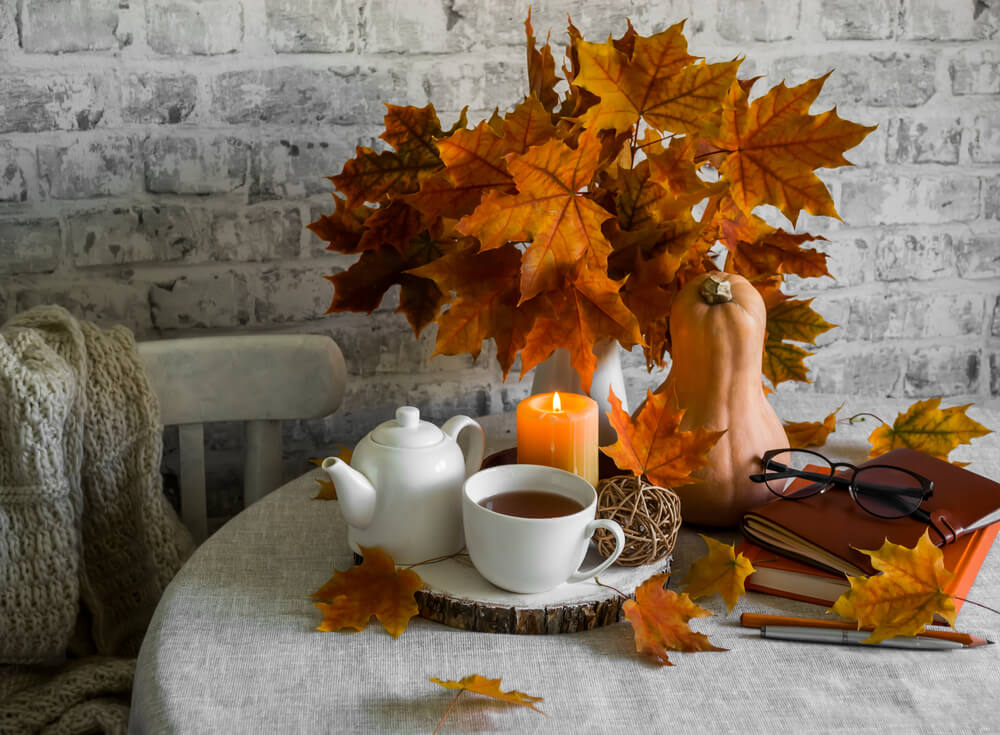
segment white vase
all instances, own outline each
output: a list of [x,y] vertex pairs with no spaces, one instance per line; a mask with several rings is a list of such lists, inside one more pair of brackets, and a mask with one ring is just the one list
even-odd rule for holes
[[[589,396],[597,402],[599,410],[599,444],[604,447],[617,441],[616,433],[606,414],[612,409],[608,398],[610,388],[621,401],[623,411],[629,411],[621,364],[621,353],[619,344],[615,340],[603,339],[597,342],[593,349],[597,361],[592,380]],[[556,391],[584,394],[579,375],[571,363],[569,350],[559,348],[551,356],[535,368],[531,391],[531,395]]]

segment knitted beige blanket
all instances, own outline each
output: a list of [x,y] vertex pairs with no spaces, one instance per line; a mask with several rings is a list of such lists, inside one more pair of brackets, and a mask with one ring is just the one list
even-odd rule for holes
[[13,318],[0,329],[0,733],[42,732],[46,733],[125,732],[135,656],[159,596],[192,549],[192,541],[163,496],[159,471],[162,443],[158,405],[140,363],[132,334],[122,326],[106,330],[78,321],[60,307],[38,307]]

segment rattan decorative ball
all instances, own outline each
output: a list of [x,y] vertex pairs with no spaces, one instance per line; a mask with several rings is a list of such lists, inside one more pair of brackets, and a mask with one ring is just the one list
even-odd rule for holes
[[[623,529],[625,536],[625,548],[616,563],[625,566],[639,566],[653,563],[667,557],[673,550],[681,523],[681,508],[680,499],[672,490],[654,485],[632,475],[608,478],[599,482],[597,517],[615,520]],[[615,549],[615,537],[607,530],[599,529],[595,535],[598,550],[606,559]]]

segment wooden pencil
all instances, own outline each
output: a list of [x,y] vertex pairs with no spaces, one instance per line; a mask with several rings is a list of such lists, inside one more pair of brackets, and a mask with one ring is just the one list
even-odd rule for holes
[[[858,630],[857,624],[849,621],[830,620],[793,617],[753,613],[742,613],[740,620],[741,627],[758,628],[765,626],[788,626],[837,629]],[[936,638],[958,642],[966,646],[981,646],[991,642],[969,634],[951,631],[926,630],[917,635],[924,637]],[[872,627],[863,627],[859,629],[869,631]]]

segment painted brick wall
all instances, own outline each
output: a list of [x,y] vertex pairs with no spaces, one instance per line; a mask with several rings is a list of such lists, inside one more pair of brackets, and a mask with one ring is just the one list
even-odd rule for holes
[[[433,330],[416,341],[390,299],[373,315],[323,316],[332,292],[322,277],[350,263],[329,253],[303,226],[329,207],[327,175],[338,172],[357,144],[377,145],[383,102],[436,106],[447,125],[467,103],[473,121],[516,102],[523,90],[523,28],[528,0],[0,0],[0,319],[39,302],[59,302],[84,318],[128,324],[142,339],[238,332],[319,332],[333,335],[347,355],[352,378],[343,410],[333,420],[288,426],[289,472],[300,471],[302,458],[354,440],[406,400],[439,422],[458,410],[475,415],[511,409],[529,383],[502,382],[492,354],[432,359]],[[534,0],[533,21],[541,37],[548,28],[561,50],[567,12],[591,40],[622,32],[627,17],[647,35],[685,17],[692,51],[714,60],[746,55],[744,71],[794,83],[836,68],[816,109],[838,105],[842,115],[880,128],[849,156],[858,167],[825,173],[844,223],[805,218],[801,227],[826,234],[835,281],[792,283],[793,292],[816,297],[816,309],[841,327],[825,335],[810,364],[814,383],[781,389],[996,402],[1000,390],[1000,3],[981,0],[666,0],[662,2]],[[637,353],[625,359],[632,401],[660,377],[648,376]],[[211,447],[224,454],[237,449],[241,438],[229,427],[209,432]],[[212,514],[225,517],[239,506],[238,492],[212,498]]]

